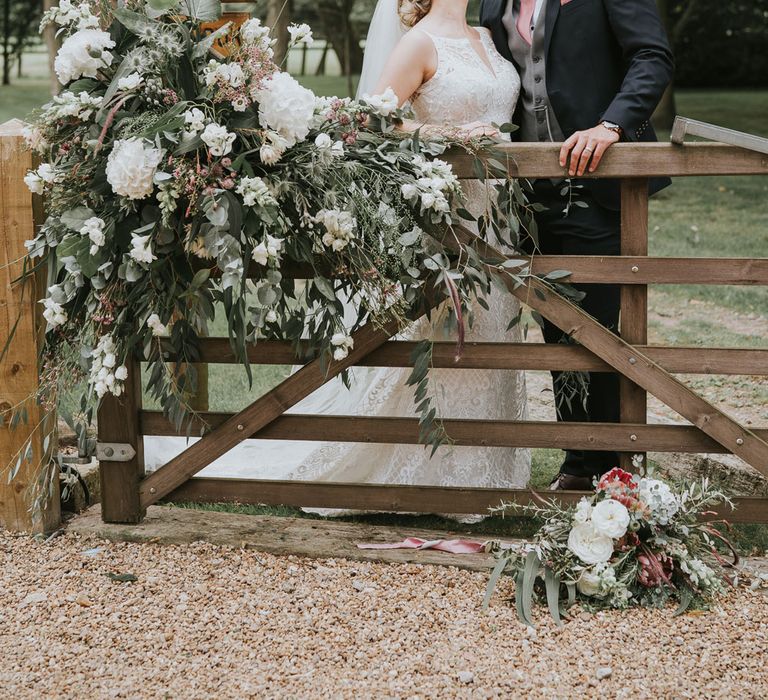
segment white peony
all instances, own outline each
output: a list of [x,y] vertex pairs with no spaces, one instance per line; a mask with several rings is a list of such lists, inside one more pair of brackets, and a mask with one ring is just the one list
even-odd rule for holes
[[314,115],[315,97],[311,91],[303,87],[288,73],[278,72],[264,82],[257,94],[259,105],[259,116],[261,125],[277,132],[287,141],[287,148],[306,138]]
[[115,44],[108,33],[95,29],[83,29],[75,33],[66,39],[56,57],[54,65],[55,71],[61,83],[66,84],[83,76],[95,78],[99,70],[112,65],[113,57],[107,49],[113,48]]
[[365,94],[362,99],[368,104],[375,113],[381,116],[386,117],[390,116],[399,106],[399,98],[390,86],[383,93],[376,95],[371,95]]
[[126,77],[119,79],[117,85],[118,89],[122,91],[130,91],[139,87],[143,82],[143,78],[140,73],[134,72]]
[[288,27],[288,31],[291,43],[298,44],[302,43],[309,47],[314,43],[314,40],[310,26],[306,22],[299,25],[293,24]]
[[568,548],[583,562],[590,565],[608,561],[613,553],[613,541],[610,537],[598,534],[590,523],[582,523],[574,526],[569,534],[568,541]]
[[597,533],[614,539],[619,539],[625,535],[630,521],[630,515],[628,509],[621,503],[613,499],[609,498],[598,503],[592,511],[591,520],[592,525]]
[[215,123],[207,124],[200,138],[208,145],[211,155],[216,156],[223,156],[231,152],[233,144],[236,138],[236,134],[229,132],[225,127]]
[[148,147],[141,139],[135,138],[114,141],[113,149],[108,158],[106,169],[107,179],[114,193],[134,200],[143,199],[152,194],[154,187],[153,179],[158,166],[163,156],[163,150]]
[[157,259],[152,250],[150,239],[150,235],[141,236],[134,233],[132,233],[132,242],[131,240],[132,247],[129,253],[130,258],[131,258],[137,262],[150,264],[150,263]]

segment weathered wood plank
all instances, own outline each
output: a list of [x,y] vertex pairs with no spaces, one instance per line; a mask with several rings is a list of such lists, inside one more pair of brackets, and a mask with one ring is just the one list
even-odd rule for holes
[[124,394],[118,398],[110,394],[104,397],[98,411],[98,442],[103,443],[119,443],[131,445],[137,453],[131,460],[125,462],[101,460],[99,464],[102,514],[106,522],[121,523],[139,523],[146,512],[139,501],[139,484],[144,475],[143,441],[140,426],[140,414],[142,406],[140,371],[140,363],[134,359],[130,359],[125,362],[128,369],[128,376],[124,386]]
[[[38,379],[38,350],[42,342],[44,329],[38,301],[45,293],[45,271],[40,269],[35,277],[18,284],[12,284],[23,272],[26,254],[25,241],[35,236],[35,211],[40,208],[23,181],[24,174],[33,166],[32,154],[23,147],[22,122],[14,120],[0,126],[0,351],[4,347],[18,318],[13,340],[0,366],[0,414],[4,422],[0,429],[0,528],[23,531],[48,531],[56,528],[60,520],[60,507],[57,471],[51,462],[51,452],[56,442],[55,430],[56,418],[55,413],[46,414],[37,403]],[[42,511],[40,519],[34,518],[30,511],[36,483],[49,483],[54,478],[53,496]],[[32,459],[22,463],[14,479],[8,484],[8,469],[15,467],[17,456],[25,447],[31,439]],[[27,411],[27,420],[11,429],[9,424],[14,410],[23,406]],[[45,435],[50,435],[48,451],[43,450]]]
[[[574,423],[456,420],[444,420],[443,425],[456,446],[517,447],[603,450],[705,453],[727,453],[725,448],[693,426],[598,423]],[[243,437],[258,439],[378,443],[385,444],[418,444],[418,419],[403,417],[376,417],[287,414],[276,419],[267,426]],[[141,413],[141,432],[146,435],[176,436],[176,429],[160,412],[146,411]],[[195,422],[194,432],[199,435],[206,425],[215,430],[234,414],[209,412],[200,414],[200,420]],[[768,430],[755,430],[758,436],[768,439]]]
[[[648,252],[648,180],[643,178],[621,180],[621,251],[623,255],[645,256]],[[646,345],[648,340],[648,286],[637,284],[621,286],[620,336],[628,343],[635,345]],[[647,419],[647,393],[640,387],[623,376],[620,379],[620,419],[622,423],[645,423]],[[620,455],[621,466],[625,469],[633,468],[633,454],[625,452]],[[646,456],[640,452],[644,461]]]
[[[460,361],[455,361],[455,342],[437,341],[433,353],[433,366],[437,368],[476,369],[512,369],[541,370],[558,369],[584,371],[613,371],[610,366],[584,347],[536,343],[466,343]],[[672,373],[740,375],[768,375],[768,350],[733,348],[707,348],[683,346],[670,347],[642,345],[637,348]],[[389,341],[357,363],[358,366],[388,367],[408,367],[413,365],[411,357],[417,343],[402,341]],[[291,344],[286,341],[262,341],[248,347],[248,360],[254,364],[277,365],[291,365],[299,363]],[[208,363],[233,364],[237,362],[226,337],[203,339],[201,346],[201,360]]]
[[[495,507],[502,503],[530,504],[533,499],[531,490],[502,490],[452,487],[415,486],[288,481],[275,481],[205,478],[193,478],[168,495],[167,501],[212,503],[223,502],[247,504],[323,508],[349,508],[351,504],[362,510],[378,510],[392,512],[423,512],[426,506],[431,513],[486,513],[489,507]],[[735,498],[736,510],[732,511],[726,507],[714,517],[723,517],[732,522],[768,523],[768,498]],[[583,492],[558,492],[557,500],[563,503],[574,503],[589,493]],[[541,491],[541,496],[548,499],[552,494]]]
[[[648,177],[703,175],[747,175],[768,174],[768,156],[728,145],[714,143],[693,143],[679,146],[668,143],[617,143],[607,151],[597,171],[589,176],[596,178]],[[507,154],[509,175],[513,177],[538,178],[558,178],[567,177],[566,170],[559,165],[560,144],[512,143],[499,145],[498,149]],[[453,164],[455,173],[463,178],[474,178],[473,157],[465,152],[453,151],[445,158]]]

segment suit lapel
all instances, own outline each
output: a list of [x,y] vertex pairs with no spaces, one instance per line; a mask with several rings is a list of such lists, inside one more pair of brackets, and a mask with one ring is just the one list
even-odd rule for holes
[[551,40],[556,22],[559,15],[561,5],[560,0],[547,0],[545,34],[545,55],[548,59]]
[[488,13],[489,21],[487,25],[491,31],[493,40],[496,47],[500,54],[509,61],[513,61],[509,44],[509,40],[504,26],[502,21],[507,7],[507,3],[512,0],[486,0],[489,5],[489,9]]

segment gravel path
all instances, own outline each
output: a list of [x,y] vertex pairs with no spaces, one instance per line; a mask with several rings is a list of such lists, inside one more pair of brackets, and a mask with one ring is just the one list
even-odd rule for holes
[[[206,698],[339,697],[348,698],[623,697],[629,698],[684,697],[768,697],[768,674],[762,656],[768,642],[768,597],[745,589],[731,594],[718,611],[671,620],[668,611],[643,611],[579,616],[559,631],[540,610],[535,633],[518,624],[509,603],[498,595],[488,615],[478,611],[487,575],[451,568],[282,557],[200,543],[180,546],[102,542],[67,534],[46,544],[0,532],[0,691],[2,698]],[[113,581],[106,574],[133,574],[136,582]],[[508,597],[512,587],[506,583],[501,590]]]

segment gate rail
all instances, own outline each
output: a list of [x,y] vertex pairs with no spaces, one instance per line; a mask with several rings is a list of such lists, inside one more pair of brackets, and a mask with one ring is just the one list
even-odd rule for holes
[[[697,143],[681,146],[666,144],[617,144],[610,149],[595,176],[622,179],[621,256],[535,256],[532,270],[540,275],[560,268],[572,271],[571,281],[622,284],[620,339],[536,279],[513,293],[577,339],[579,346],[489,343],[468,344],[460,363],[454,363],[451,343],[436,344],[434,366],[457,368],[617,371],[621,374],[621,424],[487,421],[445,421],[447,432],[460,445],[483,445],[607,449],[622,452],[624,461],[637,451],[735,453],[768,477],[768,429],[752,430],[734,421],[674,378],[673,373],[768,375],[768,349],[648,346],[647,285],[652,284],[768,285],[768,259],[661,258],[648,256],[648,179],[655,176],[768,175],[768,156],[726,145]],[[353,365],[406,367],[410,364],[411,343],[390,341],[397,329],[392,323],[388,329],[365,327],[356,334],[354,348],[345,360],[331,363],[328,377],[321,375],[319,359],[311,357],[303,368],[238,414],[205,413],[201,416],[213,430],[157,471],[144,476],[142,436],[177,434],[161,413],[142,410],[138,361],[133,360],[123,398],[106,397],[98,415],[99,443],[131,443],[137,455],[128,462],[101,462],[102,516],[108,522],[139,522],[148,506],[161,500],[216,501],[300,506],[419,511],[477,513],[502,501],[529,502],[530,491],[202,478],[190,478],[244,439],[255,438],[414,443],[419,433],[416,418],[282,415],[330,378]],[[543,178],[564,177],[558,162],[558,144],[512,144],[506,147],[510,177]],[[248,350],[253,364],[291,364],[297,361],[287,342],[261,341]],[[648,393],[652,393],[691,422],[684,425],[646,425]],[[731,521],[768,522],[768,498],[741,498]],[[225,338],[202,340],[202,363],[232,363],[236,361]],[[449,158],[460,177],[473,177],[472,158],[459,152]],[[487,260],[499,254],[466,231],[465,240],[482,249]],[[580,496],[575,493],[562,495],[566,501]]]

